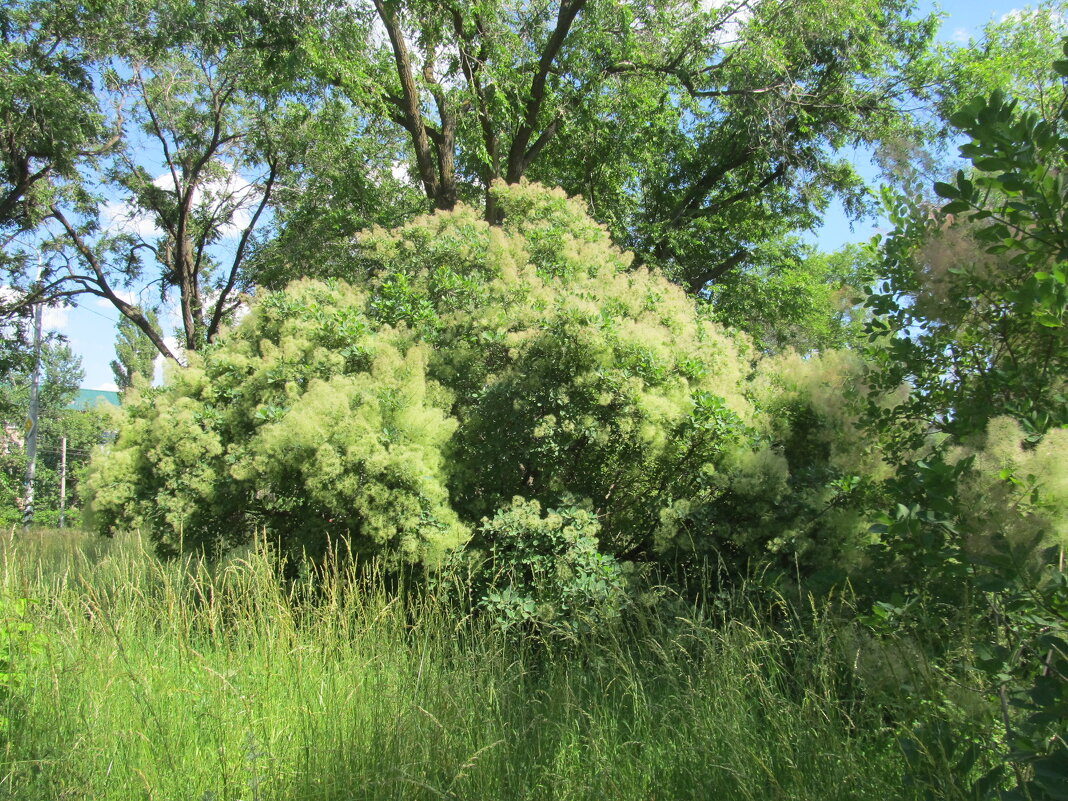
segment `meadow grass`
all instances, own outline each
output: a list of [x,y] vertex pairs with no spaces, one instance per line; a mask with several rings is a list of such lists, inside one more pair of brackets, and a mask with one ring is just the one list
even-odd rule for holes
[[[14,799],[178,799],[246,801],[265,799],[760,799],[898,799],[912,797],[902,783],[903,759],[890,733],[848,692],[829,645],[818,638],[790,638],[744,613],[710,622],[693,606],[662,604],[630,615],[598,636],[534,642],[499,633],[483,621],[460,615],[447,590],[395,593],[373,572],[338,566],[312,581],[282,584],[270,557],[255,549],[216,565],[191,559],[160,562],[135,535],[110,541],[74,532],[8,536],[0,545],[0,592],[7,618],[7,685],[1,686],[0,797]],[[32,600],[22,612],[16,599]]]

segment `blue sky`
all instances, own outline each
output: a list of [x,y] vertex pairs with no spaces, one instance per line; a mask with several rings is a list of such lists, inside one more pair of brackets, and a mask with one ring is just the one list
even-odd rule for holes
[[[1000,21],[1011,13],[1035,5],[1011,0],[945,0],[939,3],[920,1],[920,12],[940,9],[944,17],[938,37],[943,42],[963,45],[973,38],[979,38],[985,25],[992,21]],[[882,230],[881,221],[873,219],[850,221],[840,204],[835,202],[825,218],[823,227],[807,235],[806,240],[818,245],[823,251],[833,251],[848,243],[868,241],[875,234]],[[861,175],[869,181],[875,181],[879,171],[872,161],[871,151],[862,149],[854,153],[854,163]]]
[[[84,387],[95,389],[114,389],[114,378],[109,365],[114,356],[115,327],[120,314],[109,304],[101,299],[85,298],[78,307],[46,310],[45,325],[65,335],[76,353],[82,357],[85,372]],[[1026,7],[1027,3],[1011,0],[945,0],[937,4],[922,1],[921,12],[940,7],[945,16],[940,33],[942,41],[962,43],[980,35],[984,25],[993,20],[999,20],[1012,11]],[[833,250],[845,243],[868,240],[877,228],[877,221],[862,221],[851,225],[837,205],[830,212],[823,227],[810,238],[825,250]],[[869,154],[857,153],[858,167],[862,174],[873,175]]]

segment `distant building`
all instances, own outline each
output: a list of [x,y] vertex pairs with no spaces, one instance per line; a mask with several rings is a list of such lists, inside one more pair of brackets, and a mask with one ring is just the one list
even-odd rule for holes
[[[102,403],[118,407],[120,403],[120,396],[118,392],[102,390],[80,389],[74,399],[68,404],[68,408],[77,411],[85,411],[95,409]],[[26,447],[25,440],[26,426],[24,421],[16,422],[6,420],[3,424],[3,432],[0,436],[0,453],[10,453],[15,450],[22,450]]]
[[74,400],[67,407],[76,410],[83,411],[95,408],[102,402],[118,407],[120,404],[120,394],[115,391],[80,389]]
[[23,428],[16,424],[4,422],[3,427],[3,437],[0,441],[0,452],[5,454],[10,453],[15,450],[22,450],[25,446],[25,440]]

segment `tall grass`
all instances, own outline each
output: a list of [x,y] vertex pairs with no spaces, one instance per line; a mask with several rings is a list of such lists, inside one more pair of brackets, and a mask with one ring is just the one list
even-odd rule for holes
[[15,799],[191,799],[200,800],[321,799],[864,799],[907,798],[902,759],[889,736],[855,699],[843,699],[842,673],[819,638],[787,638],[749,616],[711,625],[696,609],[634,613],[624,623],[587,641],[535,644],[501,634],[478,620],[461,618],[447,592],[388,593],[385,582],[342,566],[326,571],[315,588],[299,583],[284,590],[270,557],[254,550],[219,566],[191,560],[160,563],[135,536],[109,542],[74,534],[47,533],[0,543],[0,599],[32,598],[9,648],[10,681],[0,711],[8,719],[0,767],[0,797]]

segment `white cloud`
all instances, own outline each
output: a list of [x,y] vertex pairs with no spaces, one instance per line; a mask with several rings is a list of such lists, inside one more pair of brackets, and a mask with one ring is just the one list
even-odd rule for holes
[[69,323],[69,307],[47,306],[43,309],[42,318],[42,327],[47,330],[62,330],[66,329]]
[[952,35],[952,40],[957,43],[966,44],[972,39],[971,33],[967,28],[957,28]]
[[135,210],[130,204],[123,202],[110,202],[105,204],[102,210],[103,228],[112,234],[130,234],[146,240],[161,236],[163,232],[155,225],[155,220],[151,214]]
[[[262,197],[259,188],[237,173],[230,171],[225,178],[209,181],[195,190],[193,196],[193,206],[197,208],[213,208],[221,218],[229,220],[219,229],[222,239],[234,239],[251,223],[251,211]],[[114,233],[128,233],[146,240],[163,236],[163,232],[156,224],[155,215],[136,208],[128,202],[109,202],[102,208],[104,228]],[[153,184],[162,189],[173,191],[175,184],[172,174],[166,172],[155,178]]]
[[753,15],[753,7],[760,0],[754,0],[750,3],[746,0],[699,0],[702,11],[709,12],[718,11],[722,12],[721,21],[721,26],[714,34],[715,43],[721,46],[726,46],[736,43],[743,28]]
[[[70,307],[55,305],[45,305],[42,311],[42,329],[46,331],[62,331],[68,327],[70,320]],[[5,285],[0,287],[0,302],[10,302],[18,300],[25,295],[24,291]]]
[[252,210],[262,197],[258,187],[236,173],[231,172],[225,180],[212,181],[194,193],[194,205],[212,205],[219,209],[230,221],[220,229],[223,239],[238,237],[251,221]]
[[1054,11],[1047,8],[1037,8],[1028,7],[1024,8],[1014,8],[1002,15],[999,22],[1017,21],[1015,22],[1027,22],[1032,18],[1041,19],[1050,19],[1055,25],[1063,25],[1064,21],[1064,14],[1059,11]]
[[388,32],[384,24],[379,16],[376,14],[372,17],[370,28],[368,32],[368,43],[371,49],[377,49],[391,46]]
[[412,178],[408,165],[396,160],[390,170],[391,176],[396,180],[408,186],[416,185]]
[[[70,317],[70,307],[53,304],[44,306],[42,313],[42,329],[47,330],[63,330],[69,325]],[[24,291],[4,284],[0,289],[0,302],[12,302],[20,299],[26,295]]]
[[113,382],[105,382],[105,383],[89,388],[94,391],[119,392],[118,386]]
[[241,321],[251,310],[250,305],[246,302],[242,302],[234,309],[232,325],[235,325]]

